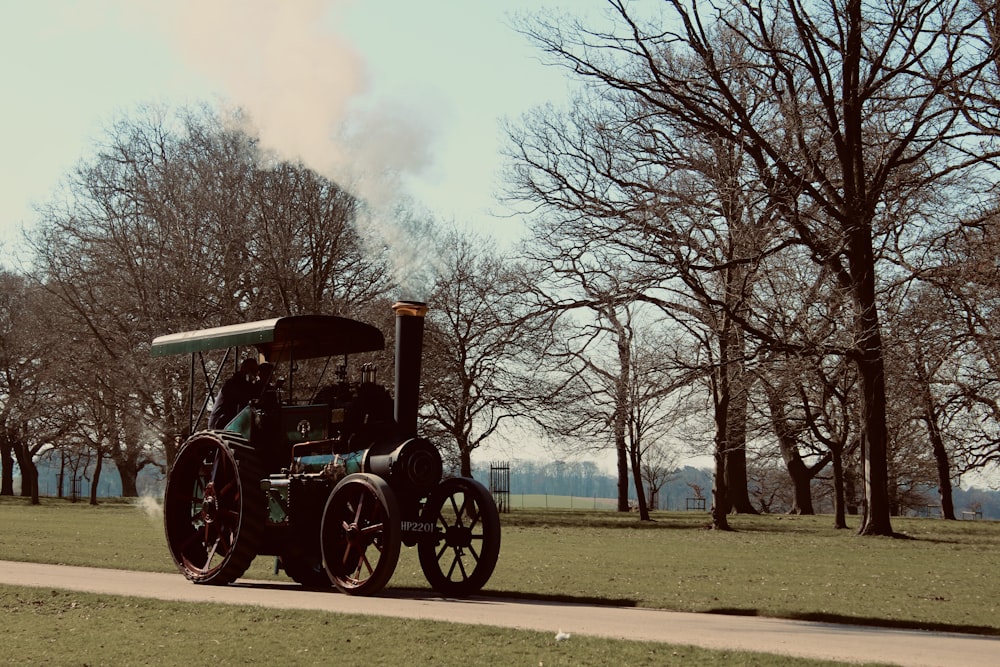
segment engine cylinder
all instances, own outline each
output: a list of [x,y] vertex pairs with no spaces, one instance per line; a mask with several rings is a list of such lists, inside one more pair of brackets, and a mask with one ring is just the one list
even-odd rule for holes
[[369,451],[364,469],[385,479],[398,494],[422,497],[431,491],[442,480],[443,466],[439,452],[428,440],[421,438],[410,438],[388,453],[374,453],[374,449]]

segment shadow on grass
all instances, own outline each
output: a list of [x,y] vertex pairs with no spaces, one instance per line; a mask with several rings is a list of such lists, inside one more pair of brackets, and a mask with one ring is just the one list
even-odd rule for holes
[[[638,601],[630,598],[607,598],[587,596],[554,595],[536,594],[513,591],[505,591],[485,590],[472,595],[468,599],[496,599],[543,603],[557,603],[570,605],[622,607],[638,607]],[[334,586],[322,587],[301,585],[294,582],[251,580],[239,580],[229,586],[265,590],[296,590],[340,594]],[[440,599],[444,596],[432,589],[399,587],[382,589],[376,596],[397,599]]]
[[516,600],[530,603],[535,602],[554,603],[574,605],[620,607],[639,607],[638,601],[630,598],[616,598],[581,596],[536,594],[513,591],[480,591],[476,597],[495,598],[501,598],[505,600]]
[[668,516],[655,517],[647,521],[641,521],[636,514],[618,514],[607,512],[578,512],[574,515],[567,510],[563,513],[554,511],[546,513],[538,512],[523,512],[513,516],[509,515],[501,515],[501,525],[506,527],[529,528],[598,528],[632,530],[700,530],[710,526],[710,522],[702,515],[696,515],[676,517]]
[[892,539],[906,540],[931,544],[958,545],[969,544],[970,540],[965,536],[957,536],[953,538],[933,537],[924,535],[916,536],[904,533],[895,532],[892,536]]
[[[696,613],[751,617],[768,617],[807,622],[857,626],[885,629],[911,630],[1000,637],[1000,628],[978,625],[966,625],[853,616],[816,612],[789,613],[772,616],[760,614],[757,609],[719,607]],[[550,603],[581,606],[610,607],[639,607],[638,601],[630,598],[603,598],[584,596],[534,594],[514,591],[502,591],[486,590],[464,599],[471,601],[481,600],[518,601],[526,604],[541,603]],[[442,598],[441,594],[431,589],[413,588],[386,588],[377,597],[414,600]],[[304,587],[294,583],[253,581],[249,582],[239,582],[233,585],[260,589],[281,590],[295,589],[339,593],[335,588],[321,589]],[[666,613],[678,610],[662,609]]]
[[[841,625],[852,625],[885,629],[916,630],[932,632],[943,632],[1000,637],[1000,629],[991,626],[950,624],[921,621],[913,621],[851,616],[818,612],[804,612],[785,614],[774,617],[790,620]],[[736,616],[763,616],[754,609],[736,608],[712,608],[705,613]]]

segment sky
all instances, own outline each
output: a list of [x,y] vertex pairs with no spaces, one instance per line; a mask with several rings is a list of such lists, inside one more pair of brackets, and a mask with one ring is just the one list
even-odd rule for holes
[[[22,228],[35,225],[34,205],[55,197],[58,185],[81,159],[89,157],[113,120],[127,116],[142,104],[189,105],[203,103],[246,108],[260,129],[262,144],[342,182],[352,180],[365,198],[407,194],[438,217],[515,241],[521,229],[507,217],[495,216],[501,118],[515,118],[535,105],[564,100],[571,85],[564,70],[542,64],[540,52],[510,26],[515,15],[560,10],[557,0],[83,0],[0,0],[0,267],[15,267]],[[401,174],[399,181],[364,180],[381,166]],[[572,0],[573,12],[604,5],[601,0]],[[346,127],[354,139],[348,143],[341,138]]]
[[[533,106],[563,99],[570,84],[564,70],[540,63],[540,51],[510,27],[511,17],[559,7],[543,0],[175,0],[0,0],[0,250],[0,264],[8,265],[23,227],[35,224],[34,204],[52,197],[59,183],[78,161],[90,155],[110,122],[145,104],[187,105],[205,102],[246,108],[260,129],[263,144],[337,179],[356,179],[364,197],[408,194],[439,217],[487,231],[517,234],[516,225],[495,216],[501,118],[515,118]],[[389,184],[356,175],[374,173],[383,166],[402,176]],[[574,7],[601,5],[599,0],[575,1]],[[353,141],[337,139],[349,128]]]

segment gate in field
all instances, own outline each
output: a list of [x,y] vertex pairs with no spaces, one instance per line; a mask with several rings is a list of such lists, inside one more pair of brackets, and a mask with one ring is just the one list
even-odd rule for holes
[[706,499],[703,497],[688,497],[686,500],[686,505],[685,509],[688,511],[706,511]]
[[502,513],[508,513],[510,510],[510,467],[509,462],[492,462],[490,469],[490,482],[489,486],[498,510]]

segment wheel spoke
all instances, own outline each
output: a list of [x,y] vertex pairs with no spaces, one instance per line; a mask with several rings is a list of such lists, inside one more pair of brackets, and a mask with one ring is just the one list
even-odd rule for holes
[[215,449],[212,453],[212,460],[208,478],[209,482],[213,483],[216,481],[220,465],[221,453],[220,449]]
[[217,542],[216,547],[217,555],[224,558],[230,554],[234,543],[234,534],[230,532],[228,533],[221,533]]
[[345,567],[352,563],[351,558],[352,546],[351,542],[347,538],[347,534],[345,530],[344,539],[344,545],[343,554],[341,560],[341,565],[345,566]]
[[450,496],[448,499],[452,507],[452,512],[455,517],[457,525],[461,523],[461,510],[457,504],[455,496]]
[[211,568],[212,562],[216,554],[217,548],[219,544],[220,539],[221,538],[217,537],[209,549],[206,555],[206,560],[201,572],[208,572]]
[[367,557],[366,552],[362,552],[361,557],[359,563],[358,571],[358,575],[356,578],[360,579],[360,574],[361,566],[363,565],[367,571],[369,577],[373,574],[374,570],[371,563]]
[[358,497],[356,503],[355,513],[354,518],[354,523],[356,526],[360,522],[365,499],[364,490],[359,490]]
[[360,535],[367,538],[367,543],[371,543],[377,535],[384,530],[384,523],[380,523],[376,524],[372,524],[360,530]]
[[468,527],[471,532],[480,522],[480,514],[477,510],[475,501],[471,501],[473,506],[471,511],[469,515],[469,523]]

